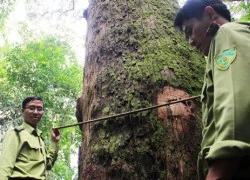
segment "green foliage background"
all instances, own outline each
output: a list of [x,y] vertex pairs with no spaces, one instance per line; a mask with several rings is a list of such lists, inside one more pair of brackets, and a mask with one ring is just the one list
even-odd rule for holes
[[[4,53],[3,58],[0,62],[0,80],[1,84],[0,89],[0,107],[2,115],[0,121],[3,130],[5,130],[11,125],[21,124],[22,120],[20,112],[22,100],[27,96],[34,95],[38,95],[42,97],[45,103],[45,113],[39,127],[43,132],[47,145],[50,141],[50,130],[52,127],[56,127],[67,124],[76,123],[74,114],[75,110],[76,100],[80,95],[82,78],[82,69],[77,63],[75,57],[67,43],[59,40],[55,37],[44,37],[39,40],[27,42],[25,44],[11,47]],[[53,171],[50,175],[51,179],[72,179],[74,172],[70,164],[70,155],[76,153],[71,151],[74,150],[79,146],[81,132],[79,132],[78,127],[62,130],[61,133],[61,143],[59,156]]]
[[236,2],[232,2],[229,4],[230,8],[230,10],[233,16],[236,16],[236,21],[245,22],[250,22],[250,1],[238,1]]
[[[18,44],[10,43],[8,37],[8,30],[6,25],[13,12],[14,12],[18,1],[14,0],[5,0],[0,2],[0,152],[3,138],[5,133],[10,126],[15,126],[22,123],[21,106],[22,101],[26,96],[35,95],[41,96],[45,103],[45,110],[44,115],[39,127],[43,132],[43,136],[46,144],[50,144],[50,132],[52,127],[56,127],[68,124],[76,123],[75,112],[76,101],[82,91],[82,84],[83,78],[82,67],[77,61],[76,56],[73,52],[68,40],[69,38],[66,30],[59,29],[65,34],[60,36],[51,33],[50,35],[43,33],[39,35],[31,30],[25,22],[19,22],[18,29],[19,37],[22,42]],[[78,127],[74,127],[61,130],[60,150],[58,158],[53,169],[49,174],[49,179],[56,180],[69,180],[77,178],[77,169],[71,163],[71,159],[72,155],[77,156],[79,144],[81,140],[81,133]],[[33,7],[40,7],[39,1],[26,1],[26,5],[31,5],[33,10],[41,13],[42,9],[36,10]],[[39,21],[46,17],[38,15],[34,17]],[[59,16],[65,17],[68,14],[59,14]],[[33,6],[32,3],[37,4],[37,6]],[[52,16],[54,14],[47,14]]]

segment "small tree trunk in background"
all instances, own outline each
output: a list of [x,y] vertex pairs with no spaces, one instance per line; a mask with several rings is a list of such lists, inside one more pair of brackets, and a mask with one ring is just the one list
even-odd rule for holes
[[[86,58],[84,70],[84,80],[83,95],[78,101],[78,115],[80,121],[84,121],[150,106],[189,97],[200,93],[203,78],[204,62],[203,58],[187,45],[182,35],[173,28],[173,21],[177,7],[177,2],[172,0],[114,0],[91,0],[85,16],[88,22],[88,28],[86,48]],[[200,117],[196,110],[199,105],[196,100],[171,105],[152,110],[94,123],[82,126],[83,138],[79,154],[79,180],[92,179],[196,179],[196,162],[199,146],[201,132]]]

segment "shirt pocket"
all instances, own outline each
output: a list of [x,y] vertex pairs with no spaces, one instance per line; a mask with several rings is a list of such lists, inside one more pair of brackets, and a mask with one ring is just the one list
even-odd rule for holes
[[34,142],[30,141],[26,141],[27,147],[27,158],[31,161],[38,161],[42,159],[41,148],[39,144],[39,143]]

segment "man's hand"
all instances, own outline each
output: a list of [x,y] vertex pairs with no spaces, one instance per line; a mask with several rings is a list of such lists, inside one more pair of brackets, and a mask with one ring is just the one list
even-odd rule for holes
[[57,143],[58,141],[59,143],[60,137],[60,133],[58,129],[54,128],[52,128],[51,135],[51,137],[52,141]]
[[240,164],[240,158],[233,158],[229,159],[220,159],[213,161],[210,167],[209,168],[208,174],[206,180],[228,180],[233,179],[236,172]]

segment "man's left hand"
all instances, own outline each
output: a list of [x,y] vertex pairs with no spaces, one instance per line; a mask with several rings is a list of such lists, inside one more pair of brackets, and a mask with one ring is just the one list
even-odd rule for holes
[[51,137],[52,141],[57,143],[58,141],[59,143],[60,137],[60,133],[58,129],[56,128],[52,128],[51,135]]

